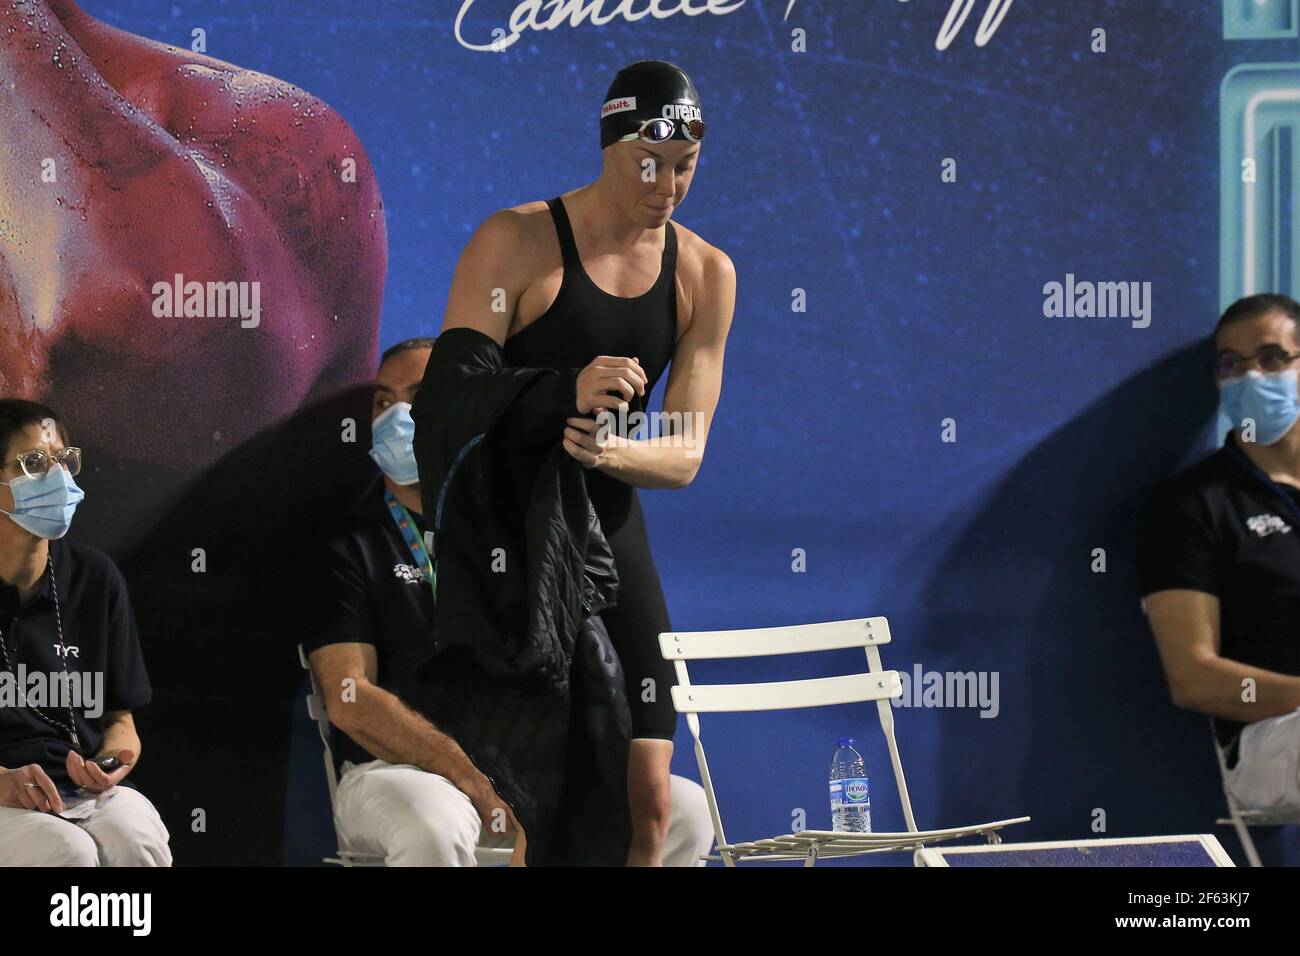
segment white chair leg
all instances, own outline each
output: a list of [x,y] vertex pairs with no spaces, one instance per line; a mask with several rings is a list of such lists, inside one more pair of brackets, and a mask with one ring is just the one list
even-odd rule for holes
[[1234,826],[1241,844],[1251,867],[1262,868],[1262,863],[1256,849],[1253,839],[1250,835],[1249,829],[1242,819],[1234,812],[1232,816]]

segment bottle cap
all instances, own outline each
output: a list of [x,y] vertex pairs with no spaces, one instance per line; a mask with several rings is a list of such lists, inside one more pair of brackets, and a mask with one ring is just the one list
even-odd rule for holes
[[841,748],[854,745],[855,739],[851,737],[845,737],[843,738],[838,738],[837,745]]

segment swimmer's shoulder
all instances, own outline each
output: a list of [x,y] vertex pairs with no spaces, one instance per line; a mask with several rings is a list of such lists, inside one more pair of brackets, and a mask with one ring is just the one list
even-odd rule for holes
[[509,261],[511,273],[521,280],[524,287],[547,272],[562,259],[553,218],[546,201],[537,200],[498,210],[489,216],[480,224],[472,241],[488,251],[500,261]]
[[[685,306],[689,322],[694,316],[694,304],[706,300],[706,293],[715,293],[721,288],[734,301],[736,270],[730,257],[721,249],[705,240],[696,232],[674,220],[672,224],[675,230],[677,239],[677,257],[676,280],[680,305]],[[710,311],[715,314],[719,311],[716,307]]]
[[696,284],[714,278],[721,272],[730,272],[734,274],[735,269],[731,259],[723,250],[703,239],[698,233],[674,219],[672,223],[677,237],[677,257],[679,274],[684,270]]
[[554,236],[553,219],[546,201],[539,200],[522,203],[518,205],[497,210],[485,220],[480,228],[486,228],[498,230],[505,236],[519,243],[532,245],[544,237],[548,228]]
[[[494,338],[500,345],[507,338],[515,309],[548,269],[547,260],[551,253],[546,244],[544,221],[550,219],[547,203],[539,201],[496,210],[480,221],[474,228],[457,262],[443,328],[469,326]],[[509,314],[484,313],[480,306],[484,295],[498,289],[504,290],[508,301],[512,304]],[[559,260],[558,242],[553,239],[555,260]]]

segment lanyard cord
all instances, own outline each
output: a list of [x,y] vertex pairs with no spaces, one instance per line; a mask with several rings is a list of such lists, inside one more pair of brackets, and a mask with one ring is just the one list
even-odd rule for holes
[[[68,737],[74,749],[81,751],[81,742],[75,728],[75,715],[70,701],[67,705],[68,723],[66,724],[46,714],[40,709],[26,701],[22,688],[18,686],[16,669],[9,659],[7,648],[7,638],[0,632],[0,656],[4,667],[14,674],[15,682],[21,705],[26,707],[42,719],[62,732]],[[63,648],[65,653],[62,658],[64,675],[68,674],[66,652],[61,621],[61,613],[52,558],[52,549],[47,554],[47,564],[56,613],[56,619],[58,631],[58,642],[55,648]],[[17,653],[17,643],[14,651]]]
[[436,575],[429,554],[416,530],[414,519],[401,503],[396,498],[389,489],[385,488],[384,497],[390,513],[418,567],[424,572],[425,579],[430,582],[431,589],[436,605]]

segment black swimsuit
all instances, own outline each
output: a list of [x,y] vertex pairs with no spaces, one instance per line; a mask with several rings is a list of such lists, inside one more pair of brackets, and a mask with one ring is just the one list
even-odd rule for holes
[[[648,378],[644,397],[634,395],[627,412],[645,411],[645,402],[672,357],[676,345],[677,313],[675,274],[677,244],[674,226],[668,221],[659,277],[649,292],[634,298],[614,296],[598,288],[583,269],[564,204],[559,198],[548,201],[562,251],[564,271],[561,287],[555,300],[541,316],[504,342],[506,363],[518,367],[567,369],[585,367],[598,355],[637,357]],[[658,574],[653,560],[636,488],[594,468],[585,472],[588,491],[606,537],[612,549],[619,578],[618,605],[600,612],[624,669],[634,737],[673,738],[677,721],[669,690],[675,682],[675,669],[659,653],[658,634],[672,629]]]

